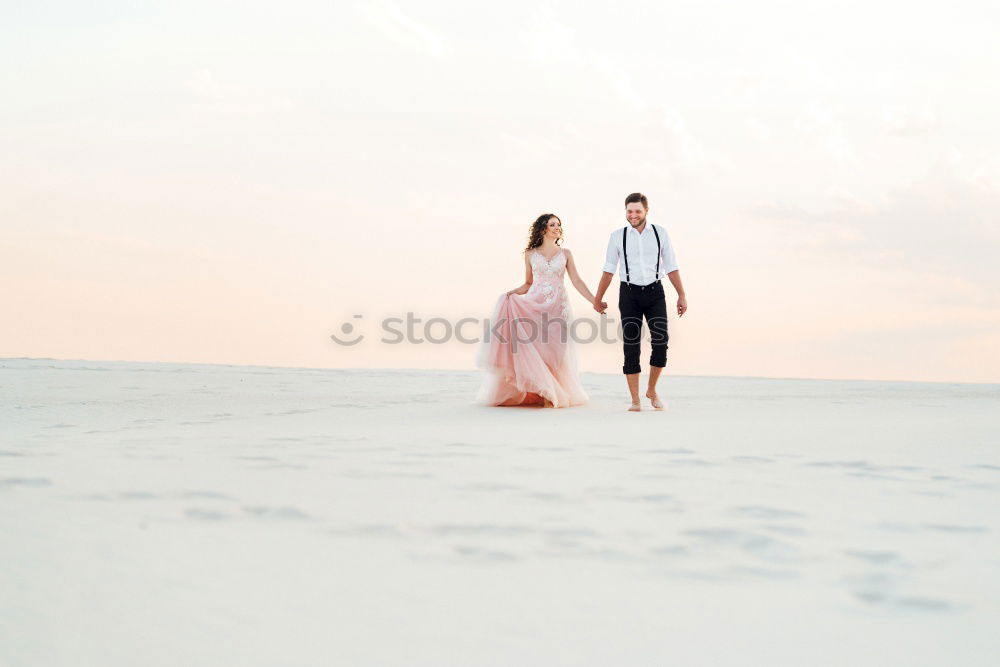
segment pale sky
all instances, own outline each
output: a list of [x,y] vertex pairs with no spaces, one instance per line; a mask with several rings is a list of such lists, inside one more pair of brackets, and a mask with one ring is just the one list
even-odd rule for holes
[[[688,296],[689,311],[681,320],[671,315],[668,374],[1000,382],[1000,97],[1000,7],[991,2],[617,2],[601,8],[573,2],[199,2],[33,2],[4,8],[0,29],[0,199],[3,205],[0,251],[0,357],[197,362],[319,367],[474,368],[475,345],[380,344],[378,321],[388,316],[487,318],[498,295],[521,284],[527,228],[542,211],[558,214],[587,286],[596,290],[608,234],[624,224],[624,195],[638,190],[650,197],[649,219],[669,229]],[[581,371],[621,373],[619,344],[579,345]],[[346,320],[358,323],[365,342],[342,348],[328,339]],[[576,316],[600,318],[574,289],[570,299]],[[609,315],[617,319],[617,276],[608,293]]]

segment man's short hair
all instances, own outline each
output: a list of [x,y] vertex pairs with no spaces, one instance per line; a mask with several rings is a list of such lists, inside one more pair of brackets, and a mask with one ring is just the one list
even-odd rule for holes
[[646,196],[641,193],[636,192],[628,195],[625,200],[626,207],[631,203],[641,203],[644,209],[648,209],[648,202]]

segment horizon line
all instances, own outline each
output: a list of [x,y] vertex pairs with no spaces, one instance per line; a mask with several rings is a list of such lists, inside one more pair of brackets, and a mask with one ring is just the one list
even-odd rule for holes
[[[0,362],[24,360],[37,361],[57,361],[99,363],[184,365],[193,366],[218,366],[230,368],[257,368],[291,370],[324,371],[387,371],[473,373],[483,373],[483,369],[474,368],[467,369],[399,367],[320,367],[255,364],[230,364],[219,362],[205,362],[111,359],[73,359],[49,357],[0,357]],[[707,375],[673,374],[669,377],[713,379],[793,380],[802,381],[839,382],[865,382],[925,384],[972,385],[979,386],[1000,386],[1000,382],[985,382],[934,380],[895,380],[871,378],[835,378],[741,375]],[[580,374],[621,376],[621,373],[609,373],[590,371],[580,371]]]

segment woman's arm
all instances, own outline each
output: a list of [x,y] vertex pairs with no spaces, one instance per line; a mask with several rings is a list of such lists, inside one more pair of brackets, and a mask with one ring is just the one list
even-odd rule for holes
[[583,297],[591,304],[595,301],[594,295],[590,292],[585,283],[580,277],[577,270],[573,256],[568,249],[563,249],[567,257],[567,269],[572,283]]
[[519,287],[507,292],[507,295],[516,294],[523,295],[528,291],[533,281],[533,274],[528,253],[525,253],[524,257],[525,265],[525,282]]

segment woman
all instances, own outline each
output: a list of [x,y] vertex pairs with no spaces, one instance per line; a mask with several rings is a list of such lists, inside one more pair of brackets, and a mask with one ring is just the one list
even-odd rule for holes
[[563,238],[561,219],[547,212],[538,217],[531,226],[527,246],[524,251],[525,281],[522,285],[501,295],[497,300],[490,323],[490,332],[480,348],[477,365],[488,372],[478,392],[476,403],[493,406],[539,405],[546,407],[565,407],[587,403],[589,398],[580,384],[573,342],[570,338],[572,315],[563,279],[568,271],[573,286],[592,304],[594,297],[579,276],[571,252],[561,246]]

